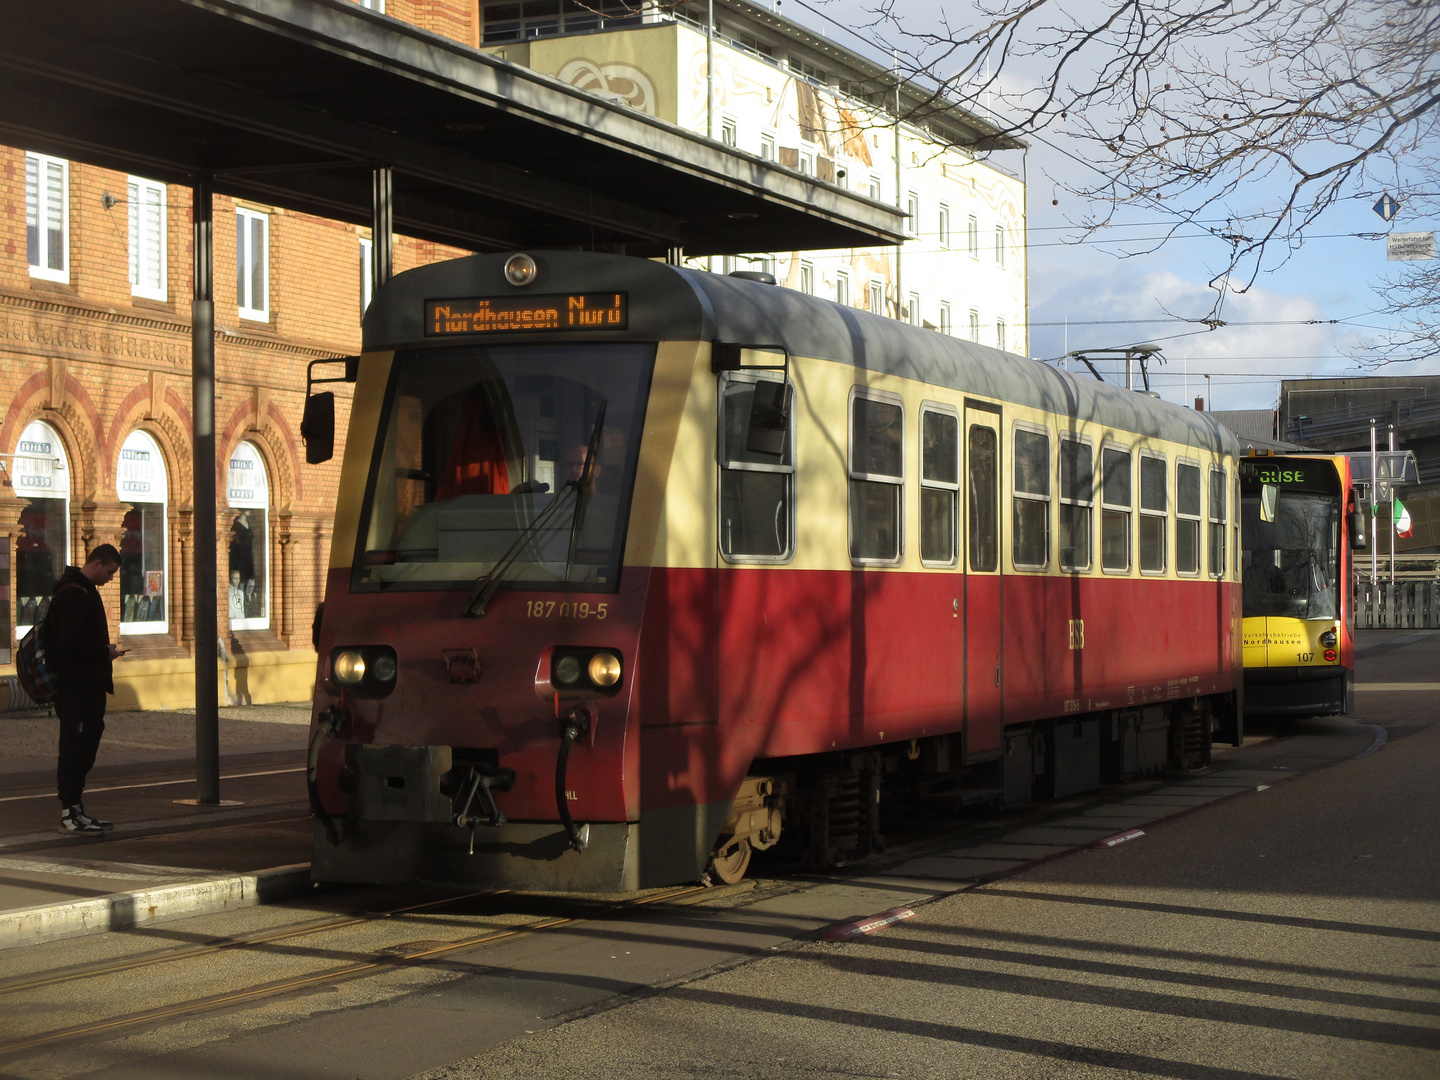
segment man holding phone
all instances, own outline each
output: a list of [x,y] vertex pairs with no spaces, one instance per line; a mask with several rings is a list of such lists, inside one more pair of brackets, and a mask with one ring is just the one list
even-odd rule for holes
[[97,589],[109,583],[121,567],[121,555],[112,544],[102,544],[93,550],[82,567],[68,566],[55,587],[45,625],[47,655],[53,657],[59,688],[54,704],[60,723],[57,786],[62,808],[60,831],[68,833],[101,833],[113,825],[85,813],[82,801],[85,780],[94,763],[105,724],[106,695],[113,692],[112,663],[123,651],[110,641],[104,603]]

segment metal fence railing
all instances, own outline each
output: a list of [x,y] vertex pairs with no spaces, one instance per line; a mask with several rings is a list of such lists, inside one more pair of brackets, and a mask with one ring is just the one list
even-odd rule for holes
[[1440,580],[1432,579],[1398,579],[1393,582],[1382,579],[1376,582],[1363,579],[1356,582],[1356,627],[1364,629],[1440,628]]

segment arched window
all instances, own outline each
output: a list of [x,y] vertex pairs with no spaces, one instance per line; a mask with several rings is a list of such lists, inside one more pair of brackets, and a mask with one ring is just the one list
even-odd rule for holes
[[268,519],[269,497],[268,479],[264,464],[254,444],[242,441],[233,451],[228,464],[226,492],[229,509],[228,611],[231,630],[267,629],[270,624],[270,580],[268,572]]
[[168,578],[167,514],[168,481],[164,462],[158,446],[146,432],[135,430],[129,435],[123,444],[117,469],[117,494],[122,504],[129,504],[124,520],[124,534],[120,547],[122,563],[119,576],[121,599],[120,633],[130,635],[165,633],[168,628],[166,593]]
[[69,520],[70,470],[63,445],[53,427],[36,420],[24,428],[14,455],[11,475],[15,494],[24,500],[15,547],[15,620],[17,637],[23,636],[47,611],[55,583],[70,561]]

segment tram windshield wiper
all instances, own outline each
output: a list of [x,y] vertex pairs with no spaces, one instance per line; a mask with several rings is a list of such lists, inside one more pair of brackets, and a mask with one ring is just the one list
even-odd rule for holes
[[583,511],[588,494],[587,488],[592,484],[607,404],[602,397],[580,476],[561,485],[556,497],[520,532],[507,550],[486,573],[475,581],[463,615],[470,617],[483,617],[493,596],[528,544],[546,528],[559,528],[560,512],[569,500],[574,499],[576,506],[571,528],[571,536],[564,578],[568,582],[583,519]]

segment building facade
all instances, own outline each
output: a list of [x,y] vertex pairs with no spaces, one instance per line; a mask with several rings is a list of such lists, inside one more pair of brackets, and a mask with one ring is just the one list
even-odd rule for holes
[[1025,190],[1022,180],[986,158],[981,148],[1018,149],[1021,143],[996,138],[986,121],[942,102],[841,46],[748,0],[715,0],[713,37],[707,26],[707,6],[598,1],[595,5],[546,0],[479,0],[477,35],[483,49],[745,151],[899,208],[907,214],[909,239],[898,248],[805,252],[749,252],[686,262],[716,272],[771,271],[782,285],[1022,354],[1028,353]]
[[[368,231],[348,225],[217,195],[215,205],[217,507],[193,507],[190,308],[193,293],[190,190],[12,147],[0,148],[0,399],[0,566],[5,593],[0,609],[0,661],[45,612],[56,576],[100,543],[113,543],[123,554],[117,588],[103,590],[112,629],[130,652],[116,666],[117,706],[162,707],[193,703],[193,658],[221,655],[228,668],[224,684],[234,700],[289,700],[308,697],[315,669],[309,629],[322,588],[339,461],[306,467],[299,432],[308,362],[358,352],[361,310],[368,297]],[[194,513],[216,512],[222,639],[207,645],[196,642],[189,621]],[[462,252],[399,238],[396,270]]]

